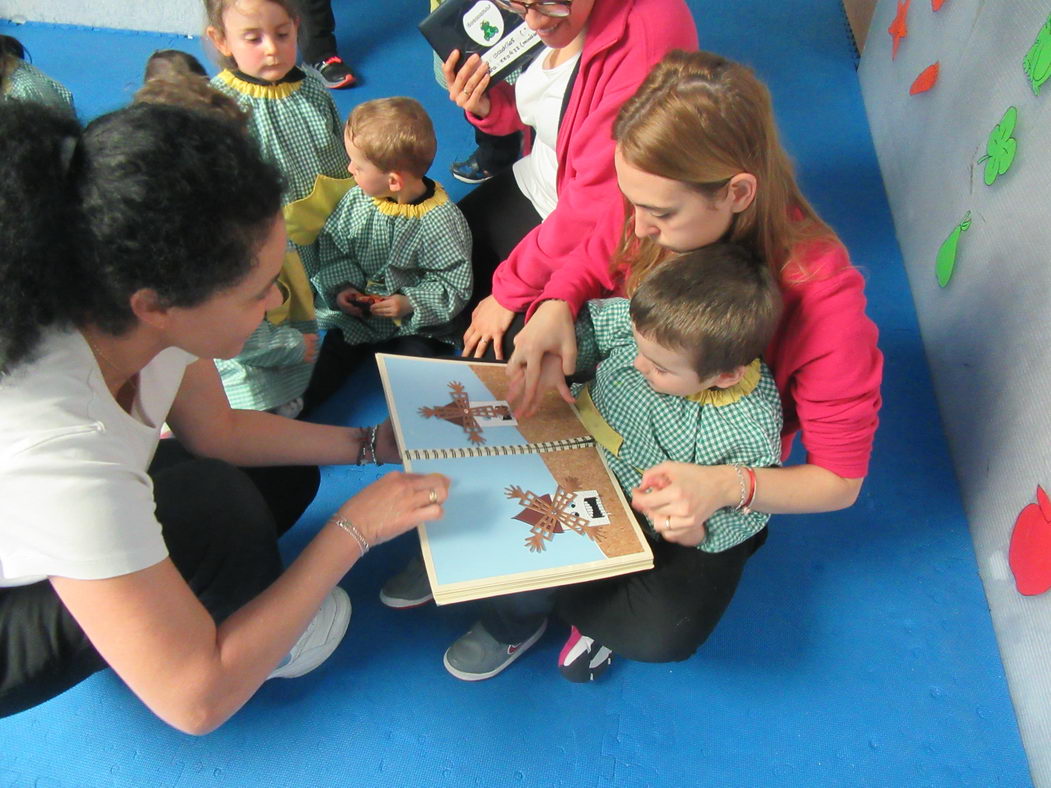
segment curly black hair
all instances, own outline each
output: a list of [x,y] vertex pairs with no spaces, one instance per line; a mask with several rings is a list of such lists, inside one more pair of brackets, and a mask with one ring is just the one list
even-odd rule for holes
[[43,329],[51,326],[92,324],[112,334],[122,334],[136,325],[129,298],[139,289],[153,289],[164,306],[192,307],[240,281],[249,271],[280,207],[281,177],[235,124],[212,114],[171,106],[139,103],[97,119],[80,133],[75,122],[45,107],[24,102],[0,105],[0,250],[0,357],[8,369],[30,355]]

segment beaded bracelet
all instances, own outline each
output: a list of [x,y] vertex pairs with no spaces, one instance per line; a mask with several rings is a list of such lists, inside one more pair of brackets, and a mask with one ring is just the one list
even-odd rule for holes
[[740,493],[739,501],[733,510],[747,515],[752,512],[750,507],[754,500],[757,489],[757,476],[755,472],[752,468],[738,464],[733,464],[738,481]]
[[372,426],[367,428],[362,428],[362,441],[357,460],[357,465],[370,464],[374,464],[379,465],[376,455],[376,442],[377,426]]
[[364,556],[370,550],[370,545],[363,535],[359,532],[354,524],[350,521],[342,518],[335,517],[331,520],[339,527],[354,538],[359,547],[360,553],[359,558]]

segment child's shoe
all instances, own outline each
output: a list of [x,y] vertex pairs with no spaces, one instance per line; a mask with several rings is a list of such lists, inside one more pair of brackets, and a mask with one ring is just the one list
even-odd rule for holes
[[406,566],[403,570],[388,580],[381,589],[379,595],[380,601],[387,607],[398,609],[410,608],[425,604],[432,599],[432,593],[425,567],[421,556],[417,554]]
[[338,55],[334,55],[313,65],[314,69],[318,72],[325,86],[330,89],[339,89],[354,86],[358,79],[351,70]]
[[606,672],[611,663],[613,654],[611,650],[587,636],[582,635],[574,625],[570,634],[559,655],[559,670],[565,679],[578,683],[586,683],[596,679]]
[[314,670],[332,654],[346,633],[351,615],[351,603],[345,591],[337,586],[332,589],[311,621],[285,658],[272,672],[267,678],[296,678]]
[[524,641],[512,644],[502,643],[494,639],[479,621],[469,631],[450,646],[446,652],[443,661],[446,668],[453,676],[466,681],[476,681],[490,678],[501,672],[526,651],[539,639],[546,629],[547,623],[546,618],[541,623],[537,630]]

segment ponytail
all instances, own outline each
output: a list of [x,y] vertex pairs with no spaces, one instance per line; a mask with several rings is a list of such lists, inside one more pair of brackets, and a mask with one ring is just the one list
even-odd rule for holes
[[81,134],[77,122],[67,114],[32,102],[1,102],[0,107],[0,281],[0,370],[7,371],[31,354],[43,330],[53,325],[67,325],[74,321],[77,296],[85,284],[77,263],[75,231],[78,221],[67,165]]

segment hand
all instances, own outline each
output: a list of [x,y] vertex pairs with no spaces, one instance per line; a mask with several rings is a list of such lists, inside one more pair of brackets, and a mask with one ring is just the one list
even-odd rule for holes
[[472,321],[464,335],[464,346],[463,357],[481,358],[485,353],[486,347],[491,345],[497,360],[503,361],[503,337],[511,323],[515,313],[501,305],[491,294],[481,301],[475,308],[472,314]]
[[303,333],[304,345],[304,352],[303,359],[304,363],[311,363],[315,362],[318,356],[318,333]]
[[[512,379],[512,389],[516,394],[509,398],[517,413],[525,418],[534,412],[543,392],[552,387],[557,388],[565,401],[572,403],[573,399],[563,378],[575,372],[577,353],[576,337],[571,310],[564,300],[548,300],[541,303],[514,340],[515,349],[508,363],[507,375]],[[548,357],[559,359],[562,375],[556,380],[553,375],[542,376],[542,367]]]
[[402,464],[401,456],[397,444],[391,420],[388,418],[376,427],[375,450],[375,458],[378,464],[386,464],[391,463]]
[[694,547],[706,538],[706,521],[717,509],[735,505],[738,499],[736,474],[731,466],[703,466],[677,462],[664,462],[645,471],[638,487],[632,490],[632,506],[650,519],[658,533],[668,541]]
[[442,504],[448,497],[449,479],[441,474],[430,474],[426,475],[391,472],[362,490],[343,504],[336,513],[335,517],[350,520],[372,548],[387,541],[425,522],[440,519],[443,514]]
[[460,50],[453,50],[442,66],[442,71],[449,89],[449,98],[459,107],[479,118],[487,117],[491,109],[491,102],[485,92],[490,82],[489,67],[478,54],[471,54],[457,72],[456,68],[461,56]]
[[507,398],[517,418],[525,418],[535,413],[543,393],[552,388],[557,390],[562,398],[568,403],[573,404],[575,400],[566,382],[566,378],[563,373],[561,360],[557,356],[545,353],[539,365],[539,371],[533,370],[537,377],[534,383],[535,397],[530,401],[528,411],[524,404],[516,406],[523,398],[523,392],[525,384],[525,375],[521,370],[517,370],[511,374]]
[[360,319],[364,318],[364,314],[360,308],[355,304],[355,300],[363,298],[363,294],[355,288],[347,286],[336,295],[336,304],[340,311],[344,313]]
[[394,319],[404,317],[413,311],[412,305],[408,298],[402,294],[395,294],[374,303],[371,307],[370,311],[372,316]]

